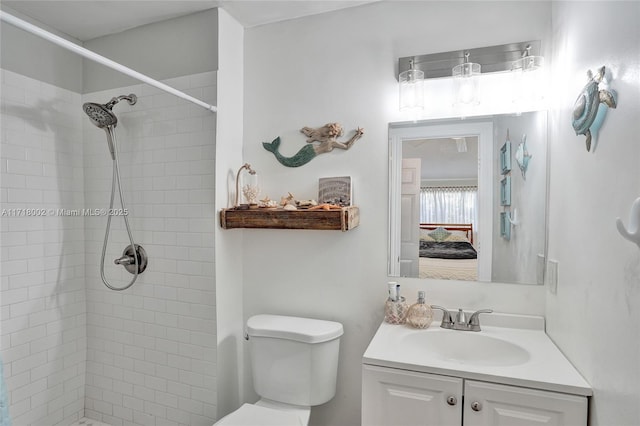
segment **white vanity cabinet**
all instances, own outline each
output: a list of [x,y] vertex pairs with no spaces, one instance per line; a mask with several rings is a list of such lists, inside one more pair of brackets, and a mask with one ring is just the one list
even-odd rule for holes
[[362,426],[416,426],[420,425],[457,426],[462,425],[462,412],[461,407],[463,388],[463,379],[425,373],[367,365],[363,365],[362,420]]
[[484,382],[441,375],[363,364],[363,375],[362,426],[493,426],[497,425],[524,426],[552,425],[557,426],[587,426],[587,396],[576,395]]
[[587,426],[588,398],[594,394],[590,386],[544,332],[544,319],[540,317],[494,313],[488,316],[480,332],[460,331],[442,328],[435,324],[426,329],[416,329],[406,326],[381,323],[362,357],[362,426]]

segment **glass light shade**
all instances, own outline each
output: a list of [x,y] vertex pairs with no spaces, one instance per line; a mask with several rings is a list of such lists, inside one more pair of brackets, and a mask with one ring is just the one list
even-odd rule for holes
[[260,191],[258,183],[258,175],[256,172],[252,173],[247,172],[242,175],[242,193],[248,205],[252,205],[257,204]]
[[455,104],[465,106],[475,105],[479,104],[479,78],[481,71],[481,64],[466,62],[465,63],[455,66],[452,71],[452,75],[454,79],[454,94]]
[[538,70],[544,66],[544,57],[540,56],[526,56],[513,62],[513,69],[520,69],[525,72]]
[[416,69],[410,69],[399,74],[399,107],[400,111],[414,113],[422,111],[424,107],[424,89],[423,85],[424,77],[424,72]]
[[535,102],[544,99],[545,84],[544,73],[544,57],[538,56],[526,56],[513,62],[512,67],[512,99],[514,103],[518,103]]

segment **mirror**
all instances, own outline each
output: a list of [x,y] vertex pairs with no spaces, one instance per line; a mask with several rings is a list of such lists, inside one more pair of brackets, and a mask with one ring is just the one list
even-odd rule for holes
[[[418,278],[528,284],[542,284],[546,254],[547,148],[547,111],[539,111],[513,115],[498,115],[464,119],[428,120],[415,122],[390,123],[389,134],[389,275]],[[528,159],[526,171],[520,166],[524,157]]]

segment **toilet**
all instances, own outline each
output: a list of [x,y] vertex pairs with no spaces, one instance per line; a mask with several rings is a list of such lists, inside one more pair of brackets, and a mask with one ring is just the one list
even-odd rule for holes
[[245,404],[217,422],[214,426],[307,426],[312,406],[321,405],[332,399],[335,395],[340,337],[344,334],[342,324],[337,322],[288,316],[262,314],[249,317],[246,326],[246,336],[248,340],[252,368],[254,389],[261,399],[254,404]]

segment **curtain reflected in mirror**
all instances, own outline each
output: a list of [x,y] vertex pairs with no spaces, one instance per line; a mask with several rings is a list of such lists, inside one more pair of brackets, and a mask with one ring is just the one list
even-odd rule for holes
[[471,223],[477,230],[477,198],[478,190],[477,186],[421,186],[420,193],[420,223]]

